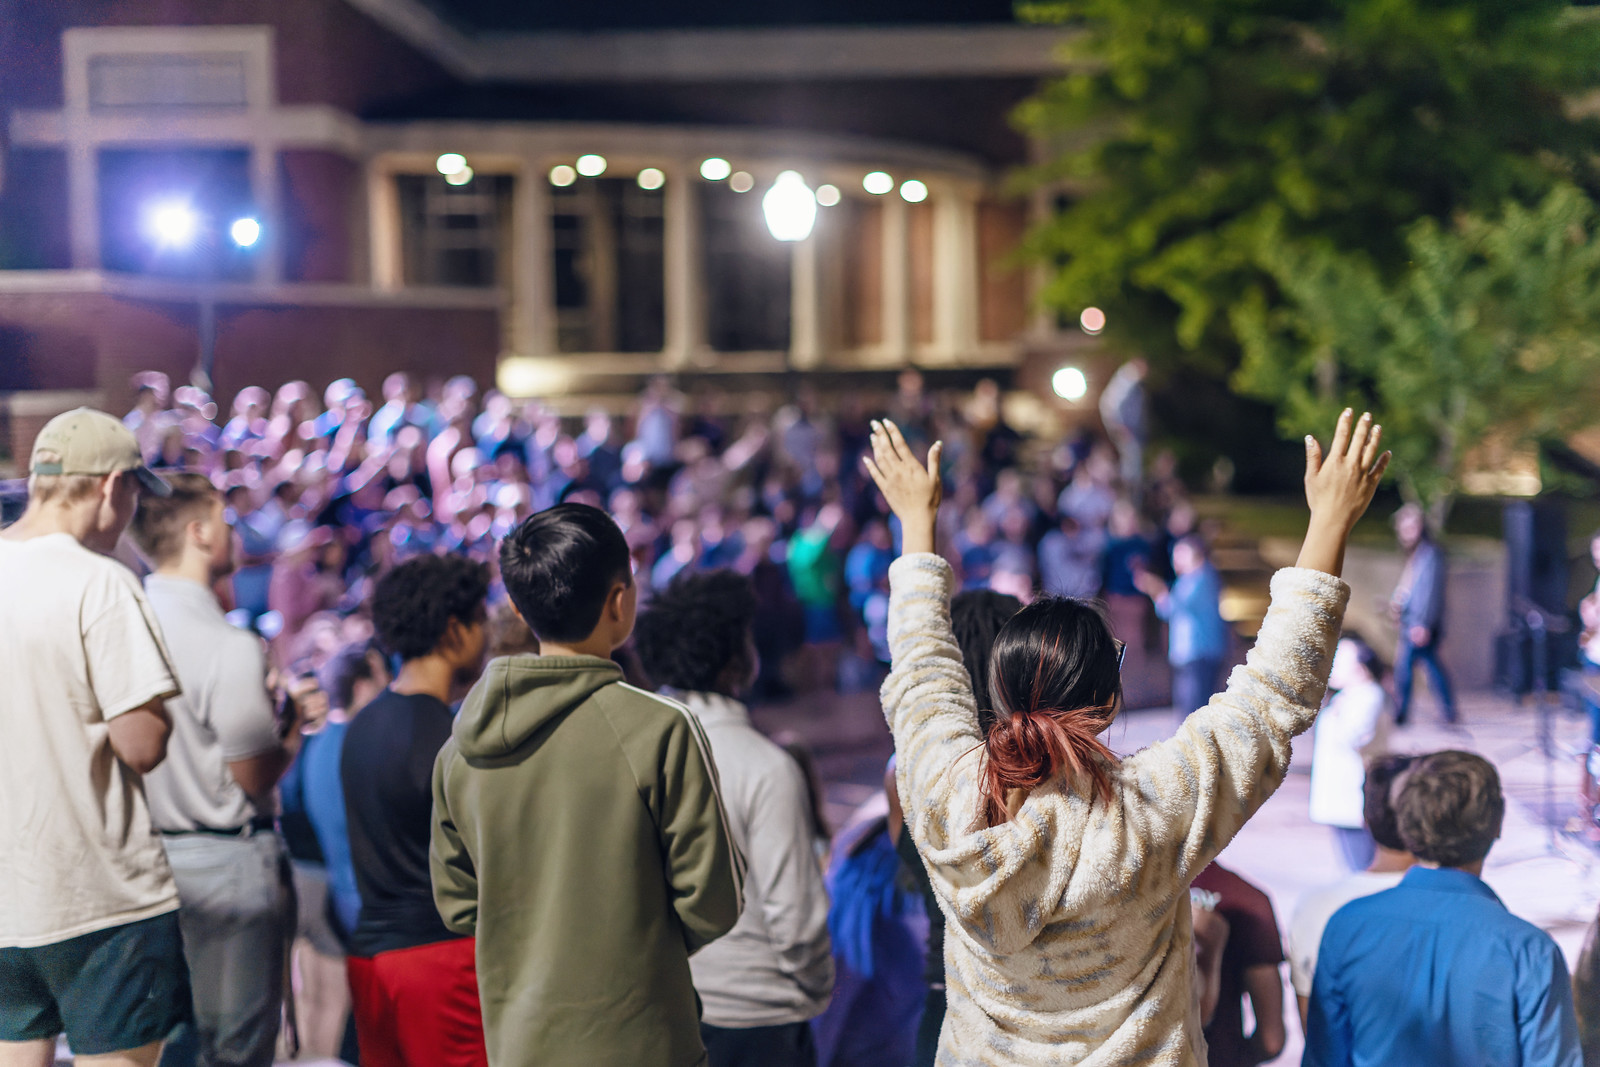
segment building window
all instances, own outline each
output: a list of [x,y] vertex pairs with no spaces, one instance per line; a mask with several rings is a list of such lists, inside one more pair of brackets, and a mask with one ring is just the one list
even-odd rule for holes
[[633,178],[579,178],[565,187],[552,187],[552,217],[558,344],[560,351],[641,353],[660,351],[664,344],[664,189],[643,190]]
[[704,183],[699,186],[707,304],[707,328],[710,347],[720,352],[787,351],[790,345],[791,285],[791,245],[775,240],[768,231],[761,210],[760,198],[755,192],[735,193],[723,183]]
[[236,219],[257,217],[250,182],[250,153],[242,149],[101,149],[98,154],[98,185],[103,266],[108,270],[186,278],[244,280],[253,276],[256,247],[240,247],[229,234]]
[[6,171],[6,180],[0,184],[0,269],[64,269],[70,267],[68,180],[67,156],[64,150],[50,148],[11,149],[0,161]]
[[95,111],[145,108],[158,109],[244,109],[249,103],[249,57],[242,52],[178,54],[97,54],[88,58],[89,104]]
[[509,245],[513,178],[503,175],[476,175],[464,185],[455,186],[436,175],[400,175],[396,177],[402,223],[401,238],[404,278],[407,285],[488,288],[501,284],[507,272],[504,266]]

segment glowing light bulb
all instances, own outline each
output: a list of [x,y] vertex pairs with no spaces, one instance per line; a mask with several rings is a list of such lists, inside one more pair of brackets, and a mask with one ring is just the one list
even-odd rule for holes
[[259,240],[261,233],[261,226],[255,218],[243,217],[234,221],[230,228],[230,235],[235,244],[240,247],[251,247]]
[[1081,312],[1079,321],[1081,328],[1090,335],[1096,335],[1103,331],[1107,322],[1105,313],[1097,307],[1088,307]]
[[888,173],[881,171],[873,171],[864,176],[862,184],[865,191],[874,195],[882,195],[891,191],[894,187],[894,179]]
[[436,168],[439,174],[447,176],[457,173],[468,166],[464,155],[457,153],[443,153],[436,159]]
[[700,167],[700,175],[705,179],[711,181],[719,181],[728,178],[732,171],[731,166],[727,160],[717,157],[711,157],[704,160]]
[[925,183],[919,180],[912,179],[900,184],[900,195],[907,203],[919,203],[927,199],[929,190]]
[[577,172],[581,175],[587,177],[597,177],[605,173],[607,166],[607,161],[604,156],[596,154],[586,154],[579,157],[577,161]]
[[754,188],[754,179],[748,172],[739,171],[733,173],[729,181],[730,188],[737,193],[745,193]]
[[169,201],[154,205],[148,209],[146,216],[146,229],[149,236],[158,246],[176,248],[187,246],[194,240],[199,228],[199,217],[189,204],[179,201]]
[[664,185],[665,176],[662,170],[651,167],[642,169],[637,176],[637,183],[640,188],[649,191],[660,189]]
[[816,199],[819,204],[825,207],[836,206],[841,200],[841,192],[837,187],[831,184],[822,184],[817,188]]
[[551,184],[560,187],[569,187],[576,181],[577,171],[570,165],[563,164],[553,167],[549,173],[549,180]]
[[1052,377],[1052,387],[1057,396],[1069,401],[1078,401],[1086,395],[1088,387],[1086,376],[1082,370],[1074,366],[1066,366],[1057,370]]
[[456,186],[463,186],[472,181],[475,173],[470,166],[463,166],[462,168],[450,174],[445,175],[445,180],[449,185]]
[[817,212],[817,199],[798,171],[787,170],[780,173],[762,200],[763,213],[772,236],[780,241],[793,242],[803,240],[809,236],[814,226]]

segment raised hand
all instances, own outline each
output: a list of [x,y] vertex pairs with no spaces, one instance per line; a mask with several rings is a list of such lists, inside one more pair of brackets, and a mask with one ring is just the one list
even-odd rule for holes
[[1333,521],[1344,521],[1350,528],[1365,513],[1391,457],[1389,452],[1379,453],[1383,427],[1374,424],[1370,413],[1363,413],[1357,421],[1351,409],[1346,409],[1339,418],[1333,440],[1325,457],[1315,437],[1306,437],[1307,456],[1305,482],[1307,500],[1312,512]]
[[1308,435],[1305,485],[1307,501],[1311,511],[1311,520],[1298,565],[1337,575],[1341,572],[1346,541],[1357,520],[1364,514],[1391,459],[1390,452],[1378,453],[1383,429],[1373,423],[1370,412],[1355,420],[1352,409],[1345,409],[1338,421],[1334,437],[1325,455],[1316,439]]
[[898,427],[891,421],[873,420],[871,438],[872,456],[862,457],[865,468],[901,522],[903,553],[933,553],[935,520],[942,497],[942,486],[938,472],[939,458],[942,452],[942,442],[935,442],[929,451],[926,466],[916,459]]

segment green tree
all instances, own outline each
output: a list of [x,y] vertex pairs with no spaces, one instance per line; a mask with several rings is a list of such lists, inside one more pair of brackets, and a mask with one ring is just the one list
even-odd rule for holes
[[[1347,278],[1361,275],[1385,292],[1409,269],[1422,220],[1432,220],[1441,241],[1461,214],[1494,215],[1507,203],[1534,206],[1560,183],[1600,193],[1600,121],[1580,105],[1600,87],[1600,21],[1560,0],[1063,0],[1021,6],[1024,17],[1076,26],[1067,50],[1068,70],[1020,109],[1021,124],[1057,148],[1032,177],[1065,190],[1062,208],[1033,234],[1029,250],[1054,266],[1044,299],[1069,313],[1091,303],[1106,308],[1113,337],[1169,363],[1234,376],[1241,358],[1240,322],[1257,332],[1251,371],[1233,379],[1236,388],[1295,412],[1303,389],[1348,393],[1347,376],[1327,358],[1346,359],[1346,345],[1326,347],[1320,378],[1291,373],[1305,357],[1291,343],[1315,333],[1302,315],[1277,315],[1298,299],[1283,286],[1285,260]],[[1268,357],[1289,361],[1282,374],[1265,365]]]
[[1387,278],[1364,257],[1305,242],[1264,240],[1259,256],[1282,300],[1269,306],[1258,287],[1234,308],[1230,322],[1245,351],[1237,378],[1255,392],[1279,398],[1280,425],[1292,433],[1321,432],[1344,405],[1371,409],[1384,428],[1404,495],[1425,506],[1434,525],[1443,525],[1467,453],[1491,435],[1512,446],[1560,437],[1595,421],[1600,409],[1600,249],[1594,204],[1574,187],[1562,184],[1531,209],[1512,203],[1494,216],[1466,215],[1447,226],[1427,218],[1405,231],[1406,267]]

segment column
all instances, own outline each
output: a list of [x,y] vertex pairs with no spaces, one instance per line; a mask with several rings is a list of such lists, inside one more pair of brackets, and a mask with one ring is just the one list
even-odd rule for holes
[[[80,128],[67,146],[71,265],[76,270],[97,270],[101,268],[98,218],[99,214],[97,160],[93,144],[82,133]],[[75,122],[83,116],[66,113],[69,129],[73,129]]]
[[794,369],[803,370],[814,369],[821,361],[823,343],[818,249],[819,237],[814,231],[807,239],[793,243],[791,251],[791,318],[790,363]]
[[665,345],[663,353],[663,368],[671,370],[683,369],[709,357],[706,329],[699,210],[694,166],[681,162],[667,170],[664,229]]
[[896,193],[889,193],[883,197],[882,230],[882,349],[888,361],[897,365],[909,362],[912,340],[908,205]]
[[963,189],[935,190],[934,207],[934,345],[942,359],[955,364],[970,358],[978,347],[978,275],[975,204]]
[[510,330],[510,349],[518,356],[548,356],[557,350],[553,262],[553,242],[549,185],[536,160],[528,159],[516,177],[513,195]]
[[258,214],[262,227],[260,239],[262,246],[255,257],[255,280],[262,284],[275,284],[283,279],[284,244],[282,238],[285,225],[281,191],[281,171],[274,142],[257,141],[252,147],[250,160],[251,182]]
[[382,161],[372,159],[367,166],[367,199],[369,215],[370,261],[373,287],[380,290],[396,290],[404,285],[401,245],[399,198],[394,176]]

